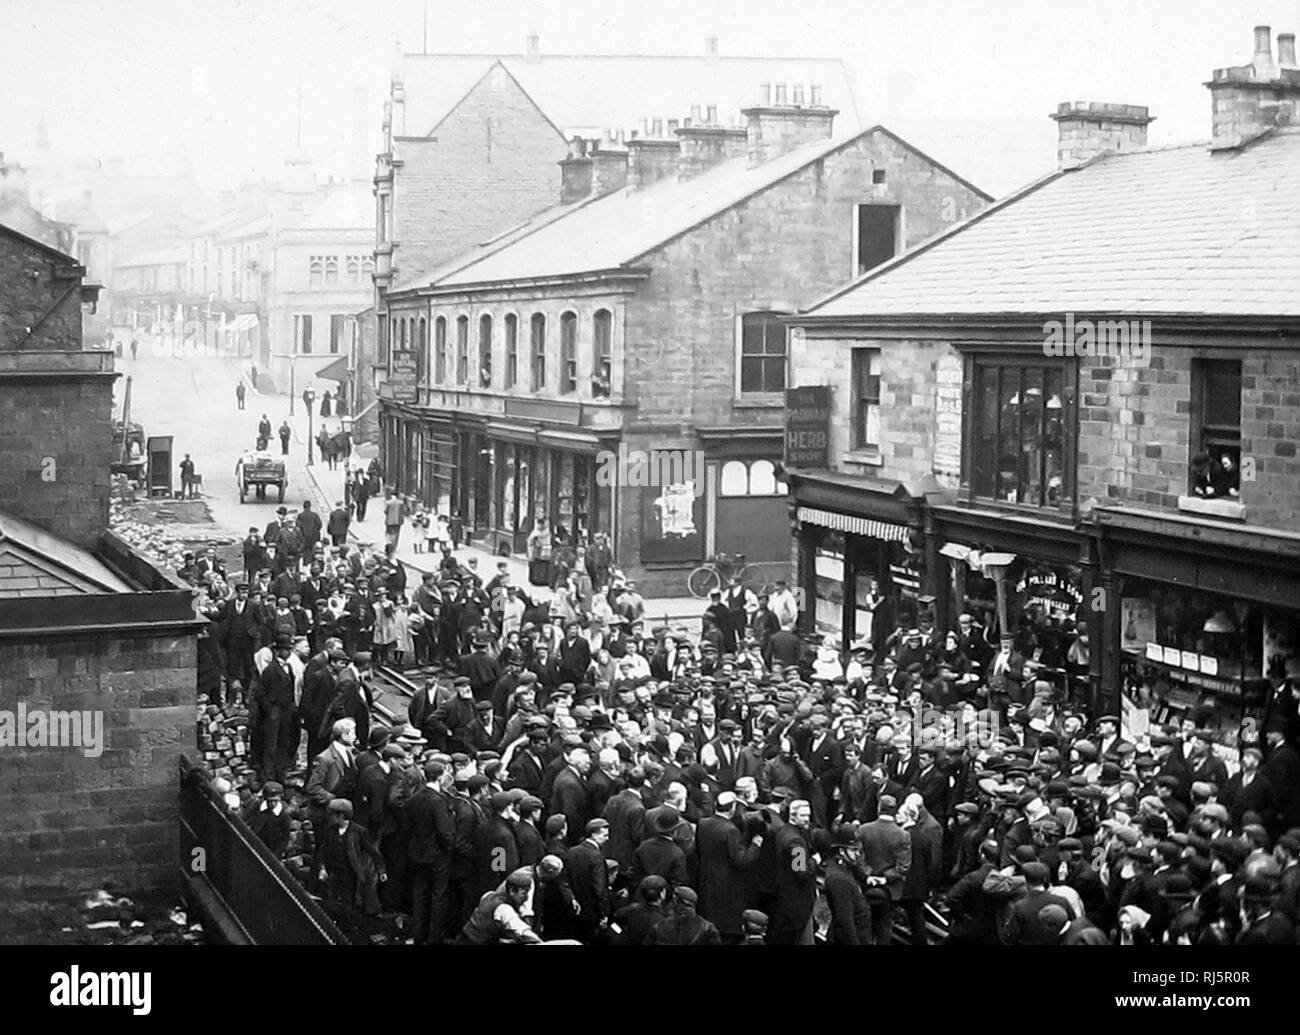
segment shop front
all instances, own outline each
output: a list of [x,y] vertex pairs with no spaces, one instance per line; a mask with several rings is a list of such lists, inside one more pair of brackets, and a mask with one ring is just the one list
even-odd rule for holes
[[887,637],[897,627],[931,627],[936,620],[935,599],[930,590],[930,566],[920,544],[923,537],[923,501],[898,483],[869,484],[826,471],[786,470],[796,531],[797,583],[806,605],[801,608],[800,623],[804,633],[820,632],[845,651],[854,642],[868,640],[879,654]]
[[1237,747],[1239,732],[1248,740],[1258,738],[1258,725],[1272,688],[1285,679],[1300,676],[1300,535],[1197,520],[1195,536],[1184,518],[1106,508],[1098,511],[1098,525],[1110,586],[1118,605],[1107,613],[1107,643],[1133,736],[1151,724],[1194,720],[1198,727],[1213,729],[1224,750]]

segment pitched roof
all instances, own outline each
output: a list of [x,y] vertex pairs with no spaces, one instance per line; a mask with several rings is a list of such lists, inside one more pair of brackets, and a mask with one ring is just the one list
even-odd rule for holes
[[131,592],[132,588],[91,553],[11,515],[0,512],[0,598],[33,597],[97,593]]
[[758,103],[760,83],[820,84],[823,103],[840,111],[839,124],[854,131],[865,127],[853,80],[839,58],[717,56],[571,55],[543,54],[533,60],[519,54],[406,54],[400,59],[406,107],[405,134],[426,137],[496,61],[501,63],[549,118],[568,135],[598,136],[604,129],[632,129],[644,118],[683,118],[693,106],[717,106],[720,121],[728,121],[743,108]]
[[919,246],[834,293],[807,311],[813,317],[1049,314],[1066,312],[1246,316],[1300,316],[1300,194],[1295,188],[1300,152],[1300,127],[1279,131],[1236,151],[1212,153],[1204,143],[1102,156],[1082,168],[1052,175]]
[[358,183],[333,191],[294,229],[363,229],[373,232],[375,220],[375,205],[371,185]]
[[428,285],[453,286],[545,277],[560,277],[625,267],[661,245],[861,137],[880,130],[875,129],[847,138],[837,138],[809,143],[751,169],[745,156],[727,161],[682,182],[671,176],[643,188],[627,187],[596,198],[553,208],[503,235],[501,239],[463,255],[427,275],[411,279],[400,289]]

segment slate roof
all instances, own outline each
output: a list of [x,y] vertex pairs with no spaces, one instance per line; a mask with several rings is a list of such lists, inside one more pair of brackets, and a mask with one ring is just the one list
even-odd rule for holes
[[446,287],[524,279],[560,277],[633,266],[638,259],[676,237],[865,135],[886,131],[878,126],[864,133],[809,143],[751,169],[745,156],[729,160],[682,182],[672,175],[640,189],[629,187],[567,206],[557,206],[484,245],[430,272],[406,280],[396,291],[433,284]]
[[1078,169],[1050,175],[876,269],[805,311],[814,318],[1086,313],[1106,313],[1300,317],[1300,128],[1283,129],[1235,151],[1211,153],[1206,143],[1105,155]]
[[543,53],[533,61],[521,54],[404,54],[400,66],[405,92],[405,135],[429,136],[440,122],[497,61],[504,65],[538,106],[567,135],[597,136],[605,129],[634,129],[642,118],[685,118],[693,105],[717,107],[720,122],[729,122],[741,109],[759,103],[761,83],[820,84],[823,104],[840,111],[838,124],[853,132],[866,126],[855,85],[844,63],[839,58],[751,57],[721,55],[711,61],[702,56],[571,55]]
[[96,593],[132,592],[133,588],[113,572],[91,553],[11,515],[0,511],[0,598],[44,597]]

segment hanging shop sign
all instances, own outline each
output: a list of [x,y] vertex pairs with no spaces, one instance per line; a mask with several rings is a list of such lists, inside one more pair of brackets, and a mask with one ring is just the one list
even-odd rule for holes
[[1083,596],[1082,590],[1068,576],[1053,570],[1026,573],[1016,585],[1016,592],[1023,600],[1025,606],[1036,604],[1042,605],[1052,617],[1058,619],[1073,618],[1082,604]]
[[829,454],[830,386],[805,386],[786,389],[785,438],[784,463],[788,467],[827,468]]

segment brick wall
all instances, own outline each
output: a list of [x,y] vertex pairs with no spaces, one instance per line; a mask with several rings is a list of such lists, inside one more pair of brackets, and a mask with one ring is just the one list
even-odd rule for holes
[[568,153],[567,143],[503,67],[495,67],[436,128],[429,140],[402,139],[396,146],[397,156],[405,164],[395,172],[394,193],[396,283],[400,284],[473,247],[560,201],[560,162]]
[[[638,384],[637,423],[705,425],[778,423],[783,419],[780,399],[758,407],[735,403],[737,317],[746,312],[764,309],[791,311],[806,307],[850,279],[853,268],[853,227],[855,203],[874,202],[903,205],[904,247],[910,247],[984,207],[983,198],[891,136],[878,130],[665,246],[645,261],[653,275],[628,306],[626,341],[635,343],[628,356],[626,382]],[[872,171],[884,170],[885,184],[872,185]]]
[[[1122,502],[1161,510],[1176,510],[1179,495],[1187,495],[1190,457],[1196,451],[1192,436],[1192,383],[1193,349],[1158,346],[1147,367],[1136,367],[1106,359],[1080,369],[1079,499],[1094,497],[1103,503]],[[1295,454],[1300,437],[1300,357],[1294,351],[1242,351],[1241,435],[1243,461],[1254,460],[1255,480],[1242,482],[1240,496],[1248,523],[1291,530],[1300,522],[1300,462]]]
[[20,701],[30,710],[102,710],[105,750],[95,759],[74,748],[0,746],[0,800],[5,801],[4,822],[0,827],[0,895],[36,899],[49,888],[98,887],[109,879],[130,890],[155,890],[176,882],[177,764],[180,752],[193,750],[196,699],[195,644],[194,637],[116,636],[109,638],[42,639],[29,642],[0,641],[0,709],[15,712]]
[[[82,345],[82,313],[79,293],[75,288],[60,302],[60,298],[71,284],[68,280],[55,280],[52,269],[59,263],[53,254],[28,244],[6,233],[0,233],[0,347],[34,349],[80,349]],[[28,338],[27,329],[35,326],[57,304],[57,309],[32,337]],[[68,256],[67,262],[74,265],[77,260]]]

